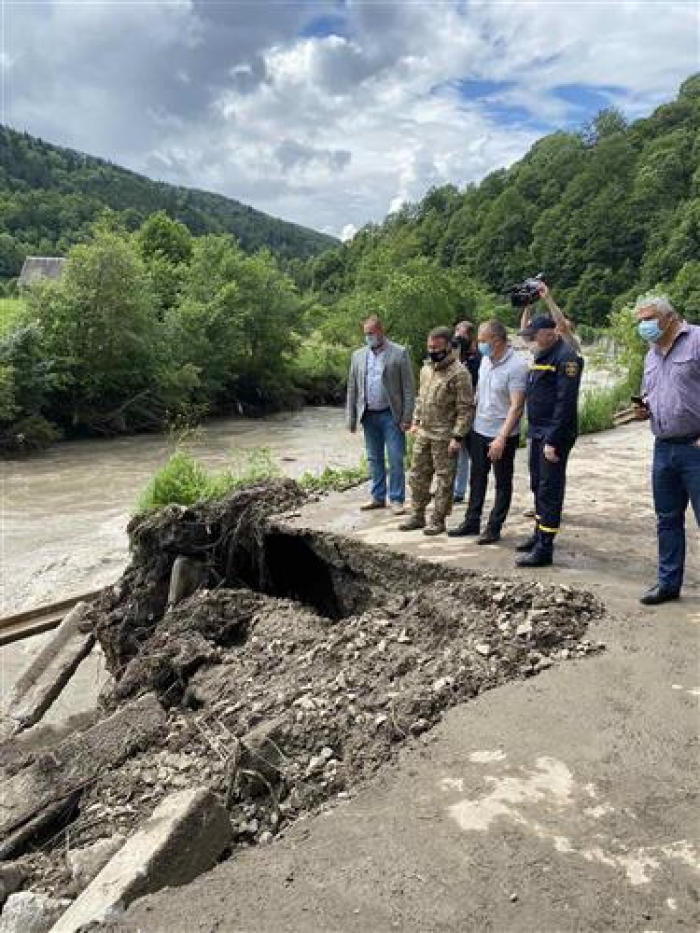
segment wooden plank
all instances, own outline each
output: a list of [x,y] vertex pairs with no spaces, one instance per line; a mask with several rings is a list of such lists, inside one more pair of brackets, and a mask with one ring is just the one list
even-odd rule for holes
[[67,613],[71,609],[79,602],[92,600],[101,594],[102,590],[96,590],[84,594],[20,612],[0,619],[0,646],[56,628]]

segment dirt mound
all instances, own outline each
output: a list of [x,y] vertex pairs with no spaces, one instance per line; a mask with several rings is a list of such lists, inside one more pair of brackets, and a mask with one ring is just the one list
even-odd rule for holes
[[[167,793],[186,786],[209,783],[230,809],[236,846],[268,841],[286,825],[352,788],[394,757],[403,744],[430,729],[448,707],[515,678],[532,676],[557,661],[597,649],[584,639],[587,623],[603,609],[590,593],[540,583],[502,580],[420,561],[343,537],[285,525],[280,513],[297,509],[303,495],[292,481],[281,481],[238,492],[222,502],[189,509],[171,509],[131,524],[133,560],[120,583],[93,608],[92,619],[114,680],[103,701],[110,712],[146,692],[154,692],[168,712],[167,736],[85,787],[68,832],[73,847],[132,830]],[[24,858],[39,887],[52,893],[70,891],[62,832],[46,850]],[[188,569],[185,588],[171,585],[177,559]]]

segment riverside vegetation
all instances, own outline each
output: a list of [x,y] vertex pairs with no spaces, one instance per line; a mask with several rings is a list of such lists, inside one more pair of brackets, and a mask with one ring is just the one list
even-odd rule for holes
[[[307,403],[332,402],[342,399],[349,352],[358,341],[358,322],[370,312],[381,313],[393,338],[408,345],[418,366],[427,330],[437,323],[497,316],[514,326],[516,313],[503,299],[508,285],[543,269],[561,305],[589,336],[606,329],[622,349],[621,385],[582,398],[582,429],[609,428],[616,407],[638,388],[643,345],[632,329],[629,308],[638,293],[665,290],[688,320],[700,320],[700,74],[684,82],[676,99],[630,125],[615,110],[605,111],[580,132],[557,132],[538,141],[522,160],[461,191],[449,185],[429,191],[419,204],[405,206],[380,225],[368,225],[349,242],[312,255],[279,250],[272,237],[267,248],[196,223],[176,198],[145,219],[123,209],[125,201],[102,199],[114,209],[94,221],[94,209],[70,237],[82,240],[69,249],[62,279],[34,286],[15,299],[13,281],[5,279],[7,297],[0,309],[0,450],[28,450],[61,436],[102,435],[180,427],[221,412],[257,413]],[[14,200],[2,190],[11,174],[6,164],[0,179],[0,195],[13,209],[0,220],[0,246],[6,250],[35,242],[46,220],[38,208],[57,157],[50,146],[12,148],[12,176],[23,175],[22,197]],[[71,186],[70,169],[61,164],[63,192]],[[102,172],[100,186],[109,189],[111,174]],[[113,183],[129,186],[117,171]]]

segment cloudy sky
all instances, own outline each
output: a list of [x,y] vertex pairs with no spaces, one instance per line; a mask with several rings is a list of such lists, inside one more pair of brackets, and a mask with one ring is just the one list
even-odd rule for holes
[[672,97],[683,79],[700,68],[700,6],[697,1],[475,0],[418,2],[373,0],[176,0],[0,0],[2,99],[2,122],[52,141],[107,158],[152,177],[220,192],[278,216],[343,236],[369,221],[381,219],[404,200],[418,200],[429,186],[451,182],[460,186],[520,157],[537,137],[560,127],[579,127],[603,107],[616,104],[629,116],[645,115],[657,104]]

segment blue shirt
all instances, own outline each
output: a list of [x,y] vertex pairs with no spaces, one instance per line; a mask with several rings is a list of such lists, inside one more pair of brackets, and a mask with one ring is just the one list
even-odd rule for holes
[[389,408],[389,400],[383,382],[383,378],[385,362],[385,347],[376,352],[370,348],[367,354],[366,387],[366,402],[369,410],[380,411]]

